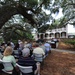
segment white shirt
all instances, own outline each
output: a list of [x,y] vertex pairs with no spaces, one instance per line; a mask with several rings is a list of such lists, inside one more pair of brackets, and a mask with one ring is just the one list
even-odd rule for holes
[[34,53],[38,54],[42,54],[45,55],[45,53],[43,49],[39,47],[38,47],[34,49],[33,52]]

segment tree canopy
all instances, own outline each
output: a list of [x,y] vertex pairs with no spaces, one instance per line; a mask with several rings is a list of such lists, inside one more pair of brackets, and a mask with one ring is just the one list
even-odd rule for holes
[[[34,26],[36,26],[38,28],[44,27],[42,26],[47,24],[45,23],[51,20],[53,24],[55,21],[53,20],[55,20],[52,16],[53,12],[55,14],[57,13],[58,15],[59,11],[59,8],[61,8],[64,10],[62,11],[64,16],[65,17],[61,18],[60,26],[61,24],[64,25],[65,25],[71,21],[69,20],[73,20],[74,19],[75,9],[74,11],[75,7],[75,1],[73,0],[69,1],[71,0],[0,0],[0,29],[13,15],[17,14],[21,14],[24,18],[28,20],[27,22],[33,25]],[[50,11],[50,14],[47,15],[45,11],[42,10],[44,9]]]
[[[36,14],[38,14],[41,10],[40,7],[44,4],[48,3],[49,0],[48,1],[44,0],[41,0],[41,3],[38,7],[38,0],[0,0],[0,29],[13,15],[18,14],[20,14],[25,18],[29,21],[28,22],[32,24],[32,25],[36,24],[35,25],[39,23],[37,22],[36,18],[34,18]],[[38,11],[39,9],[39,12]],[[29,14],[29,12],[30,12],[30,13]]]
[[[28,23],[30,24],[30,28],[34,27],[38,29],[39,32],[45,32],[45,30],[54,28],[59,27],[61,27],[67,25],[69,23],[75,25],[75,20],[74,22],[75,16],[75,0],[0,0],[0,29],[11,19],[12,19],[13,16],[18,14],[19,15],[24,17],[20,19],[22,19],[24,23],[22,24]],[[54,18],[53,18],[52,14],[56,14],[58,15],[60,7],[62,9],[63,17],[59,18],[58,20]],[[7,25],[4,27],[8,27],[11,28],[11,26],[10,27]],[[49,11],[49,13],[48,15],[46,11]],[[18,26],[14,26],[15,28]],[[46,23],[50,22],[49,23],[49,24]],[[9,24],[11,25],[13,24]]]

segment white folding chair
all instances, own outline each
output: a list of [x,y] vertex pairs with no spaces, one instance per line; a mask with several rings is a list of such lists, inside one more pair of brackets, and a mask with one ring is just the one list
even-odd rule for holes
[[18,50],[13,50],[14,53],[17,54],[19,53]]
[[24,74],[33,73],[33,67],[31,66],[22,66],[18,64],[15,65],[18,66],[22,75],[23,72]]
[[0,59],[0,63],[2,63],[2,59]]
[[19,58],[19,51],[17,50],[13,50],[14,56],[15,58]]
[[0,51],[0,60],[3,56],[1,52]]
[[39,62],[43,62],[44,58],[43,54],[38,54],[34,53],[33,56],[35,61]]
[[11,62],[5,61],[4,61],[0,59],[0,62],[3,64],[4,68],[3,70],[2,68],[2,71],[8,74],[12,74],[12,71],[8,71],[4,70],[8,67],[12,67],[11,66],[13,67]]

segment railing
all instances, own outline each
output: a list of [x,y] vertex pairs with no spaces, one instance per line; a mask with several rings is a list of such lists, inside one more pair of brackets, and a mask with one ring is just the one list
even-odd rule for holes
[[66,28],[57,28],[59,29],[55,29],[51,30],[52,34],[54,32],[61,32],[66,31]]

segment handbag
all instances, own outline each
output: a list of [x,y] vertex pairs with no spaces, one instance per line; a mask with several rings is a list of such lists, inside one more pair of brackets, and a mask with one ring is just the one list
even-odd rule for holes
[[13,63],[12,66],[13,64],[14,69],[13,70],[12,75],[20,75],[20,71],[17,70],[17,67],[14,67]]

